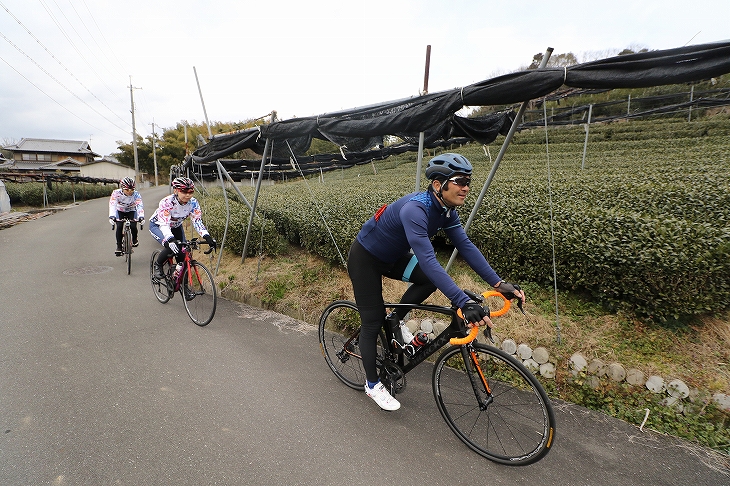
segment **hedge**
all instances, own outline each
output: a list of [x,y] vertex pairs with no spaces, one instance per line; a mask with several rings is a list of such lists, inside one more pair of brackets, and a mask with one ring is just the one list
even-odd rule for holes
[[66,202],[89,200],[101,197],[109,197],[117,185],[111,184],[99,184],[59,182],[50,183],[50,187],[41,182],[29,182],[25,183],[5,182],[6,189],[10,198],[11,205],[20,206],[27,206],[42,207],[44,203],[43,197],[45,185],[46,190],[47,204],[54,204]]

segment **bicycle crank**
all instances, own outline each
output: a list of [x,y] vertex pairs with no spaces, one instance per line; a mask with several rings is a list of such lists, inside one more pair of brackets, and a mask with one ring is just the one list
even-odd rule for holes
[[406,378],[401,368],[396,364],[389,360],[386,360],[382,368],[380,375],[380,379],[383,384],[390,393],[393,396],[404,391],[406,387]]

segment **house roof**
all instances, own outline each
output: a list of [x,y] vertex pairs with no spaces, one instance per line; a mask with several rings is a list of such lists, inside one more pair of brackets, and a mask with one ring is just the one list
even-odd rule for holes
[[31,138],[23,138],[17,144],[4,147],[7,150],[18,152],[52,153],[71,154],[81,154],[95,156],[99,156],[99,154],[93,152],[90,147],[88,142],[84,141],[43,139]]
[[[94,160],[84,164],[84,166],[87,166],[100,163],[106,163],[115,165],[119,166],[123,165],[115,158],[111,156],[104,156],[103,158]],[[124,167],[129,167],[125,165]]]
[[74,167],[78,167],[85,164],[80,162],[69,157],[63,160],[53,163],[44,165],[40,167],[40,169],[47,170],[51,170],[62,167],[66,166],[70,166],[71,170]]

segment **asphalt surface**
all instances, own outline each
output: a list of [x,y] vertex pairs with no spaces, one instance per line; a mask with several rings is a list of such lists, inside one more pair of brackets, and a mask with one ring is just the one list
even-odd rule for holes
[[[712,451],[563,402],[556,402],[557,435],[552,451],[542,461],[527,467],[504,467],[475,455],[454,436],[439,415],[430,387],[430,364],[424,363],[408,375],[408,386],[398,412],[383,412],[363,394],[343,386],[324,364],[314,327],[288,317],[221,299],[213,322],[202,329],[188,319],[179,295],[163,306],[153,297],[148,278],[149,256],[157,245],[145,227],[133,257],[132,274],[127,276],[123,259],[114,256],[114,239],[107,220],[107,200],[95,200],[0,231],[0,485],[365,485],[387,483],[403,485],[487,484],[590,485],[730,485],[728,460]],[[142,191],[149,217],[165,190],[158,188]]]

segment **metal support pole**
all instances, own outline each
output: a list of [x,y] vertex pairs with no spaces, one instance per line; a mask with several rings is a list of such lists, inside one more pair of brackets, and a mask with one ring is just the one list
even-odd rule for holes
[[218,257],[215,270],[214,275],[217,276],[220,265],[221,259],[222,259],[223,249],[227,235],[227,231],[229,226],[230,219],[230,215],[229,204],[227,194],[225,187],[225,183],[223,179],[223,169],[221,164],[219,160],[216,160],[216,164],[219,170],[219,177],[223,193],[225,203],[226,211],[226,223],[224,229],[224,233],[222,238],[220,247],[218,253]]
[[692,121],[691,120],[692,108],[693,97],[693,93],[694,85],[691,86],[690,97],[690,103],[688,113],[688,122]]
[[[465,231],[467,231],[477,212],[499,166],[508,146],[511,141],[529,102],[525,100],[521,105],[512,123],[512,124],[493,166],[468,219],[464,226]],[[544,68],[553,52],[553,48],[548,47],[538,69]],[[458,254],[458,250],[454,249],[445,269],[448,272]]]
[[[424,145],[424,132],[419,132],[419,146],[417,158],[417,165],[415,181],[415,190],[416,192],[420,190],[420,183]],[[427,44],[424,84],[423,95],[428,94],[428,82],[430,66],[430,60],[431,46]]]
[[585,125],[585,136],[583,153],[582,160],[581,169],[584,169],[586,155],[588,139],[589,135],[589,127],[591,122],[592,112],[592,108],[593,104],[589,104],[589,109],[587,122]]
[[251,205],[240,191],[236,185],[234,181],[226,169],[219,163],[219,169],[220,171],[232,185],[234,190],[247,206],[249,209],[253,209]]
[[[226,223],[224,228],[224,232],[219,249],[218,259],[216,268],[214,274],[217,275],[223,251],[230,219],[230,212],[229,203],[226,192],[222,172],[222,166],[219,160],[216,160],[216,165],[219,171],[219,177],[223,193],[226,210]],[[206,122],[208,130],[209,137],[211,140],[213,136],[204,102],[204,101],[197,74],[196,68],[193,66],[196,81]]]
[[253,204],[250,212],[250,216],[243,249],[241,263],[245,261],[250,235],[252,228],[255,211],[260,190],[261,183],[268,152],[271,150],[271,143],[270,139],[266,139],[259,174],[258,180],[257,180]]

